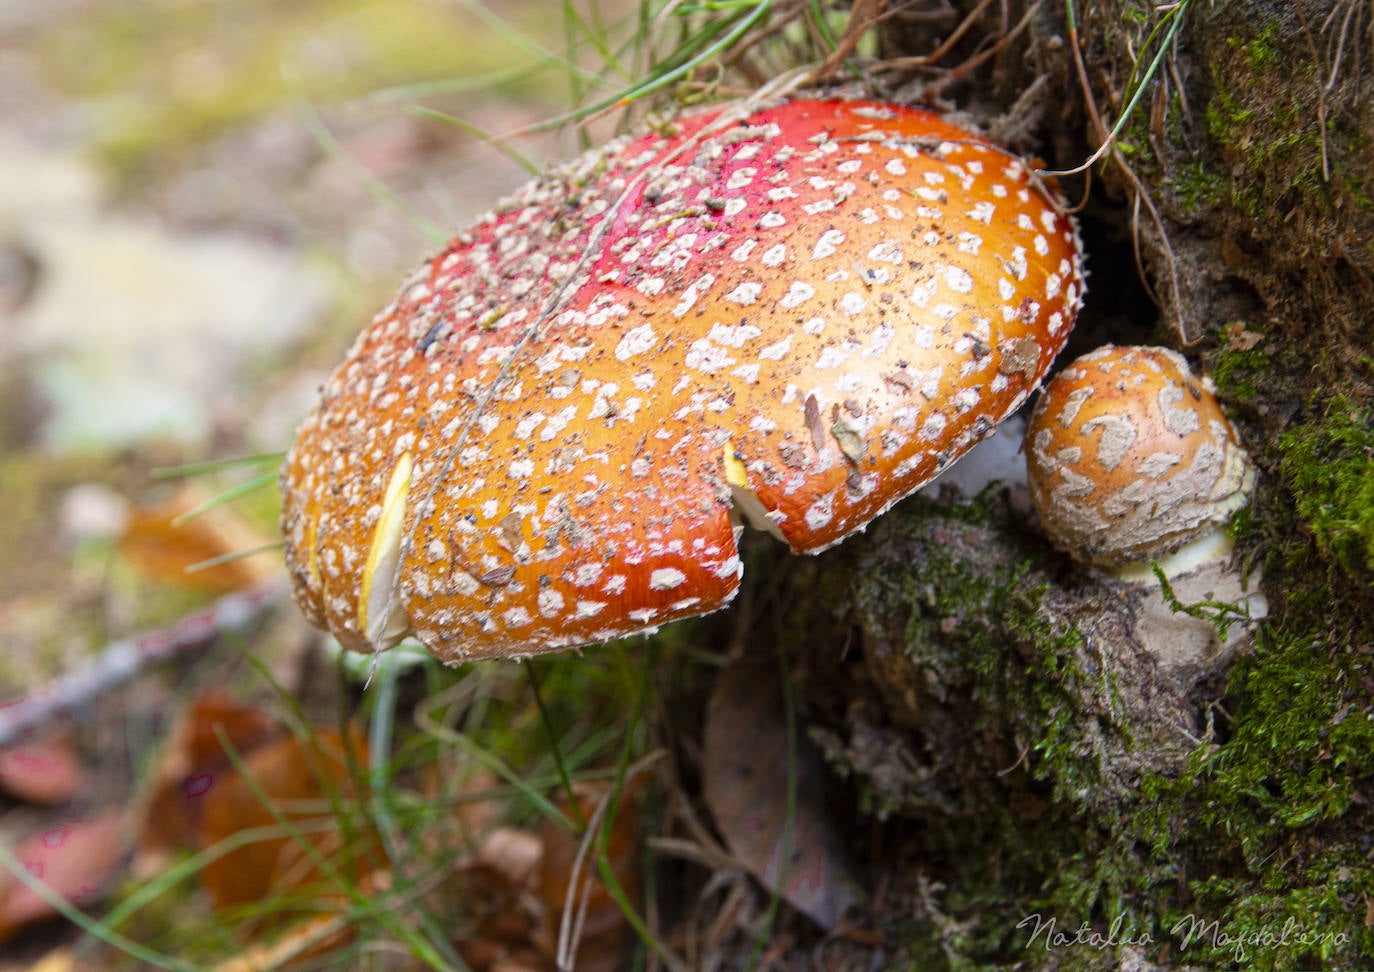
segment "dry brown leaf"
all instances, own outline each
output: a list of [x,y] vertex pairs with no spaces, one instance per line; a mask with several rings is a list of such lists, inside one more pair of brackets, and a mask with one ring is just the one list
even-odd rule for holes
[[64,734],[25,742],[9,747],[0,747],[0,789],[17,798],[28,802],[52,805],[64,803],[73,797],[80,786],[84,773],[69,739]]
[[[366,769],[366,742],[360,733],[351,733],[346,754],[343,738],[333,730],[318,730],[313,739],[303,740],[290,735],[263,745],[247,756],[243,768],[253,785],[232,768],[221,775],[205,795],[201,813],[200,845],[207,848],[249,829],[264,828],[272,835],[243,845],[208,863],[200,872],[201,883],[217,908],[246,903],[289,892],[300,899],[315,895],[317,903],[339,897],[342,893],[311,859],[312,851],[326,860],[347,879],[358,885],[384,861],[373,830],[355,817],[356,830],[344,825],[329,796],[335,794],[345,815],[356,809],[358,795],[352,768]],[[302,841],[293,838],[279,822],[280,816],[305,835]],[[270,806],[258,798],[255,789],[266,797]]]
[[553,972],[553,963],[533,944],[536,921],[521,905],[519,899],[510,899],[507,911],[494,913],[485,918],[474,932],[454,944],[466,964],[475,972],[496,972],[501,969],[526,969],[532,972]]
[[1228,350],[1237,351],[1247,351],[1252,349],[1263,340],[1263,334],[1248,330],[1242,321],[1231,321],[1225,325],[1225,333]]
[[824,768],[820,755],[801,737],[797,742],[794,813],[788,833],[788,736],[777,673],[738,664],[719,673],[708,707],[703,758],[704,797],[720,832],[733,855],[755,878],[828,930],[860,896],[836,826],[827,813],[823,790]]
[[[75,905],[82,906],[97,899],[110,881],[127,849],[121,837],[119,811],[109,810],[87,819],[72,819],[30,836],[14,849],[14,856],[25,869]],[[9,872],[0,870],[0,941],[7,940],[29,924],[53,917],[56,913],[50,905]]]
[[487,833],[477,847],[474,858],[476,863],[492,869],[511,887],[525,889],[532,887],[543,858],[543,842],[537,835],[525,830],[507,827],[497,827]]
[[231,765],[221,743],[221,732],[238,754],[247,755],[278,733],[279,725],[271,715],[255,707],[238,703],[222,690],[211,690],[202,694],[169,731],[169,742],[164,746],[154,777],[156,781],[145,812],[139,839],[140,853],[157,855],[196,844],[201,812],[207,795]]
[[164,502],[133,511],[117,544],[123,557],[142,574],[161,583],[217,593],[226,593],[251,587],[280,574],[280,555],[261,553],[190,571],[191,567],[213,559],[267,546],[275,540],[252,527],[228,505],[219,506],[181,522],[177,520],[212,498],[212,494],[196,487],[184,487]]
[[[595,854],[582,853],[587,837],[570,834],[548,821],[542,828],[543,851],[538,878],[538,896],[544,906],[544,921],[538,941],[547,954],[556,954],[565,911],[571,903],[574,926],[578,910],[583,910],[575,952],[578,972],[609,972],[625,967],[633,942],[630,925],[598,874]],[[639,907],[643,896],[642,860],[636,799],[637,785],[632,783],[619,794],[616,814],[606,845],[606,858],[614,875],[633,906]],[[605,806],[611,790],[611,783],[581,783],[574,786],[582,818],[595,827],[600,818],[596,808]],[[557,801],[561,809],[577,820],[565,795]]]

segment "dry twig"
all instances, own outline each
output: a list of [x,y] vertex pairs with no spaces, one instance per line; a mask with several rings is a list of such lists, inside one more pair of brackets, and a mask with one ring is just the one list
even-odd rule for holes
[[83,668],[62,676],[36,692],[0,707],[0,746],[13,745],[25,733],[67,713],[83,708],[99,697],[133,678],[149,665],[176,655],[207,647],[224,635],[243,635],[285,599],[286,586],[277,580],[222,597],[206,609],[184,618],[171,627],[110,643]]

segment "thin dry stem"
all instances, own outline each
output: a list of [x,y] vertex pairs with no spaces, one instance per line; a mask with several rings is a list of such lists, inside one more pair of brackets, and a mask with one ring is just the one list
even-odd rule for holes
[[1130,184],[1133,199],[1132,232],[1133,254],[1140,279],[1154,302],[1162,307],[1162,299],[1150,286],[1140,245],[1141,235],[1139,212],[1142,205],[1146,208],[1159,235],[1159,245],[1163,253],[1169,288],[1169,294],[1176,330],[1185,346],[1195,345],[1202,335],[1190,332],[1183,311],[1176,259],[1164,221],[1147,190],[1116,144],[1098,109],[1088,76],[1076,27],[1071,25],[1068,32],[1070,45],[1085,107],[1095,135],[1103,144],[1081,165],[1065,170],[1040,170],[1039,175],[1053,177],[1090,172],[1091,168],[1104,157],[1115,163]]
[[224,596],[205,609],[191,614],[170,627],[109,643],[81,669],[63,675],[36,692],[0,707],[0,747],[17,742],[25,733],[68,713],[82,709],[136,676],[149,665],[176,655],[206,648],[223,636],[246,633],[286,598],[285,585],[277,579],[257,587]]

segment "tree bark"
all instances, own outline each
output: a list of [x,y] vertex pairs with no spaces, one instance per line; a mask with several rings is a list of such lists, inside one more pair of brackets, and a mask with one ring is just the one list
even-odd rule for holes
[[[783,570],[784,643],[793,650],[805,726],[846,782],[881,851],[869,864],[890,881],[879,914],[900,944],[893,967],[1148,968],[1365,967],[1374,949],[1374,358],[1374,8],[1351,0],[1193,0],[1168,9],[1125,0],[1074,4],[1076,32],[1065,4],[988,6],[950,56],[972,59],[1025,18],[1021,32],[966,72],[917,78],[901,94],[963,109],[1059,170],[1074,167],[1100,146],[1138,90],[1142,97],[1091,174],[1060,177],[1067,197],[1086,200],[1081,217],[1093,279],[1071,355],[1103,342],[1168,344],[1209,374],[1262,472],[1257,500],[1236,522],[1242,566],[1261,572],[1270,612],[1245,638],[1180,668],[1142,637],[1143,596],[1051,549],[1029,513],[996,489],[971,504],[916,497],[834,552]],[[950,22],[897,15],[884,26],[883,54],[903,58],[934,49]],[[1157,617],[1185,618],[1176,602]]]

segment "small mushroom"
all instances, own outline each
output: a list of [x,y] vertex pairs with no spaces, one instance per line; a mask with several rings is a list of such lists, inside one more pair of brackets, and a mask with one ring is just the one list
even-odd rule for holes
[[411,632],[444,660],[528,654],[602,641],[723,607],[740,585],[735,533],[743,519],[807,553],[836,544],[928,480],[990,432],[1034,390],[1068,335],[1084,290],[1077,230],[1055,194],[1022,160],[926,111],[873,102],[795,100],[752,111],[732,106],[681,119],[674,129],[613,142],[530,184],[421,267],[358,340],[302,427],[282,473],[287,558],[298,603],[348,648],[379,651]]
[[[1135,636],[1169,669],[1195,676],[1200,669],[1224,663],[1245,640],[1221,637],[1212,622],[1176,610],[1177,603],[1230,604],[1252,620],[1267,613],[1257,574],[1244,576],[1233,561],[1233,539],[1226,528],[1235,513],[1249,503],[1256,479],[1254,467],[1207,379],[1193,376],[1184,357],[1167,348],[1106,346],[1076,359],[1047,384],[1030,418],[1025,442],[1031,499],[1049,540],[1078,560],[1104,568],[1135,595]],[[1174,599],[1167,599],[1152,572],[1156,562],[1170,582]]]
[[1255,481],[1254,468],[1207,380],[1193,376],[1184,357],[1167,348],[1106,345],[1073,361],[1049,383],[1035,406],[1027,430],[1027,461],[1032,500],[1047,536],[1076,559],[1117,570],[1169,557],[1181,567],[1189,558],[1177,554],[1186,547],[1192,555],[1229,547],[1225,527],[1234,513],[1248,503]]

